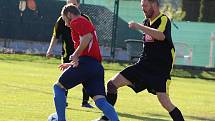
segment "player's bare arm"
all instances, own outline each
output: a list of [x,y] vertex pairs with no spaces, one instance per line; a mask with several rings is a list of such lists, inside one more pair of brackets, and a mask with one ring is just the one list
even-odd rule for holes
[[138,23],[131,21],[133,22],[129,22],[128,24],[129,28],[143,31],[145,33],[153,37],[154,39],[162,41],[165,39],[165,36],[162,31],[161,33],[159,30],[145,26],[142,24]]
[[46,53],[46,57],[50,58],[52,55],[52,49],[57,42],[59,40],[54,36],[52,36],[50,44],[48,49]]
[[80,37],[80,44],[75,51],[70,57],[70,60],[73,60],[71,62],[73,66],[73,67],[77,67],[78,65],[78,59],[80,55],[88,46],[90,42],[93,38],[93,35],[90,33],[86,34],[84,36]]

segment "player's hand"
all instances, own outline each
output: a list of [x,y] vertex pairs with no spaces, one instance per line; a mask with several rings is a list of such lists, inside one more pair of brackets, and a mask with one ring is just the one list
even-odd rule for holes
[[77,54],[73,53],[74,54],[70,55],[69,60],[73,61],[77,61],[78,59],[78,58]]
[[131,29],[138,29],[138,25],[140,24],[133,22],[135,21],[131,21],[129,22],[128,23],[128,27]]
[[76,61],[71,61],[71,63],[74,68],[77,67],[78,67],[79,63],[78,60]]
[[52,51],[47,51],[46,56],[48,59],[52,57],[53,56],[51,52]]
[[57,67],[62,71],[63,71],[68,68],[73,64],[70,63],[64,63],[62,64],[61,64]]
[[78,55],[74,53],[74,54],[71,55],[69,59],[70,61],[71,59],[71,63],[73,67],[77,67],[79,64],[79,60]]

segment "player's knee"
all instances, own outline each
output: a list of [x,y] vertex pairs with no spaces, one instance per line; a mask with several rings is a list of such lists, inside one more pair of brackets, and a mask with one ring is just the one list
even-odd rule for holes
[[56,82],[53,86],[54,93],[57,89],[60,89],[60,87]]
[[59,87],[60,86],[56,83],[54,83],[53,88],[54,89]]
[[60,82],[56,82],[53,86],[55,89],[55,87],[59,87],[66,90],[66,89]]
[[115,93],[113,94],[117,93],[117,88],[112,81],[109,81],[107,85],[107,92],[110,93]]
[[56,92],[58,90],[65,90],[66,92],[66,90],[63,86],[63,85],[58,82],[54,84],[53,87],[54,92]]

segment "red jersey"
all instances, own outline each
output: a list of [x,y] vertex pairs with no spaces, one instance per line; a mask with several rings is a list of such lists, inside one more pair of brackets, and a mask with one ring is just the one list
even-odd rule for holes
[[87,48],[82,52],[80,56],[89,56],[95,58],[100,62],[101,62],[102,58],[100,52],[99,45],[96,33],[95,28],[92,23],[85,18],[81,16],[76,19],[71,21],[70,23],[71,31],[72,29],[71,33],[73,40],[74,44],[74,48],[77,49],[77,48],[80,44],[80,38],[85,35],[89,33],[91,33],[93,36],[93,40],[90,41]]

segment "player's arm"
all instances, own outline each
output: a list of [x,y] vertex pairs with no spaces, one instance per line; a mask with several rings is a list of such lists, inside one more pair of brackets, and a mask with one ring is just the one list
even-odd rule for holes
[[80,44],[76,50],[75,49],[74,55],[77,55],[79,58],[80,55],[83,51],[84,50],[87,48],[90,42],[93,38],[93,37],[92,33],[89,33],[85,35],[80,38]]
[[46,55],[48,58],[51,57],[52,53],[52,48],[53,50],[54,44],[55,46],[58,40],[62,34],[62,27],[59,25],[62,25],[62,19],[60,16],[55,24],[52,36],[49,46],[48,50],[47,51]]
[[71,66],[76,67],[79,65],[79,57],[82,52],[86,49],[91,41],[92,41],[93,37],[92,33],[87,33],[87,34],[81,37],[80,40],[80,44],[75,51],[70,57],[70,60],[73,60],[69,63],[60,64],[59,66],[60,70],[63,70]]
[[158,28],[157,29],[151,28],[142,24],[133,22],[129,22],[129,28],[134,29],[140,30],[156,39],[157,40],[163,41],[165,39],[165,35],[164,32],[166,29],[166,27],[168,19],[166,16],[162,16],[161,18],[161,22]]
[[142,24],[133,22],[129,22],[129,28],[134,29],[140,30],[156,39],[157,40],[163,41],[165,39],[165,35],[162,33],[164,32],[162,32],[157,29],[151,28]]
[[55,46],[58,40],[56,37],[57,36],[52,36],[50,44],[48,49],[46,55],[48,58],[51,57],[52,53],[52,48],[53,50],[54,44]]
[[80,44],[75,51],[70,57],[71,61],[72,59],[72,64],[75,66],[79,65],[78,64],[78,59],[81,53],[88,47],[89,43],[93,40],[93,36],[92,33],[88,33],[86,34],[81,37],[80,38]]

